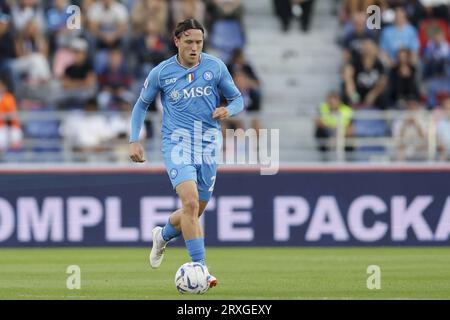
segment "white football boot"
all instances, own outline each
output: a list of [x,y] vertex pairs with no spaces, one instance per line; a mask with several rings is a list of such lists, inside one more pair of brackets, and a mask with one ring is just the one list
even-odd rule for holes
[[158,268],[161,264],[164,257],[164,254],[167,243],[162,237],[162,231],[163,227],[157,226],[152,230],[153,242],[152,249],[149,256],[149,259],[151,267],[155,269]]

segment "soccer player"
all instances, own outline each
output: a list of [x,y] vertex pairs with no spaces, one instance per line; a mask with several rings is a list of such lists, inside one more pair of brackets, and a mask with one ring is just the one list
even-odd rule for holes
[[[163,109],[162,132],[162,149],[165,166],[173,187],[181,200],[182,208],[171,214],[165,227],[155,227],[152,232],[153,244],[149,259],[152,268],[158,268],[162,262],[167,243],[182,234],[191,259],[204,265],[207,271],[209,287],[214,287],[219,282],[209,272],[205,264],[205,252],[204,237],[199,220],[211,196],[216,178],[217,166],[217,154],[207,162],[203,158],[205,151],[213,149],[220,153],[221,145],[220,121],[235,115],[244,109],[243,99],[224,63],[219,59],[202,52],[204,41],[204,27],[195,19],[188,19],[177,24],[174,34],[174,41],[179,53],[153,68],[145,81],[140,95],[132,111],[129,158],[135,162],[144,162],[144,150],[138,139],[139,133],[145,118],[146,110],[160,92]],[[202,137],[215,130],[216,136],[205,139],[191,139],[201,129]],[[183,142],[182,149],[184,162],[178,160],[180,137]],[[220,107],[220,93],[229,101],[227,107]]]

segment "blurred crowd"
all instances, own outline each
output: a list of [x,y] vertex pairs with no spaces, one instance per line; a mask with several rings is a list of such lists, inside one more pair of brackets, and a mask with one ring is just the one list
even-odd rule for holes
[[[261,84],[257,74],[245,56],[246,34],[243,22],[245,8],[240,0],[0,0],[0,160],[7,153],[19,154],[24,151],[61,153],[69,148],[78,160],[88,160],[109,151],[109,161],[126,161],[125,152],[131,110],[145,78],[153,67],[176,53],[171,32],[178,21],[192,17],[204,24],[207,30],[204,50],[224,60],[244,98],[247,117],[238,117],[225,122],[223,128],[260,128],[258,113],[261,107]],[[450,160],[450,0],[334,0],[340,25],[339,43],[342,48],[341,87],[330,93],[319,107],[315,132],[321,151],[335,150],[337,128],[342,127],[341,135],[348,138],[345,149],[349,155],[361,151],[386,153],[386,146],[373,143],[366,147],[353,143],[351,138],[371,138],[392,137],[393,151],[392,160],[429,160],[431,147],[438,150],[437,159]],[[309,32],[315,0],[274,0],[273,8],[280,21],[281,31],[288,31],[294,19],[299,19],[300,30]],[[382,110],[406,111],[388,121],[381,119],[358,119],[353,116],[356,109],[361,114]],[[21,122],[18,116],[23,111],[42,111],[47,113],[46,121],[30,119]],[[152,138],[154,133],[152,122],[147,121],[141,137]],[[150,105],[151,112],[161,112],[160,99]],[[46,139],[65,142],[51,145],[37,143]],[[61,120],[56,111],[71,111]],[[436,135],[436,146],[430,146],[430,135]],[[374,5],[380,9],[378,17],[377,10],[367,12],[367,8]]]
[[[342,119],[343,133],[346,137],[393,137],[394,151],[392,158],[398,160],[424,160],[428,158],[429,142],[429,134],[437,134],[437,159],[450,160],[450,0],[342,0],[339,15],[342,33],[338,40],[342,48],[343,56],[342,61],[341,88],[329,94],[326,101],[320,106],[319,115],[316,121],[316,137],[320,139],[319,147],[323,152],[331,149],[328,138],[336,136],[338,116]],[[407,112],[391,121],[373,119],[353,120],[353,110],[358,110],[359,114],[370,113],[374,110],[402,110]],[[384,147],[373,145],[367,148],[368,152],[386,151]],[[348,151],[353,151],[356,146],[350,143],[344,147]],[[367,12],[367,8],[374,5],[381,9]]]
[[[260,88],[258,78],[244,57],[245,37],[243,21],[244,10],[241,0],[11,0],[0,0],[0,153],[30,149],[23,145],[23,138],[61,138],[69,143],[71,150],[80,154],[80,159],[84,160],[86,152],[103,151],[106,141],[118,145],[117,141],[127,141],[129,118],[122,111],[129,113],[138,96],[143,82],[152,68],[175,53],[172,31],[177,23],[187,18],[194,18],[204,24],[207,30],[204,50],[223,59],[244,96],[247,111],[257,111],[260,106]],[[74,111],[63,121],[31,121],[21,124],[16,115],[22,111]],[[151,137],[153,132],[151,122],[147,122],[142,136]],[[160,111],[160,99],[150,106],[150,111]],[[42,150],[37,145],[31,145],[31,150]],[[97,111],[108,111],[106,115]]]

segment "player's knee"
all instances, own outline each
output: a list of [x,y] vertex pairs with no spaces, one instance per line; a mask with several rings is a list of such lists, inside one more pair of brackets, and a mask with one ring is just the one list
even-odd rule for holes
[[197,218],[198,216],[199,208],[198,199],[196,199],[193,197],[183,201],[183,213],[189,216],[191,216]]

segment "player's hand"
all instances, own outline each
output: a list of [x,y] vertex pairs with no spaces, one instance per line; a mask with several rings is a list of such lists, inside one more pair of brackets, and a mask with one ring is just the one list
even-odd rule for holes
[[223,120],[228,118],[229,116],[229,112],[227,108],[225,107],[219,107],[218,109],[217,107],[213,114],[213,119],[219,120]]
[[139,142],[134,142],[129,145],[129,156],[132,161],[141,163],[145,162],[144,155],[144,150],[142,146]]

